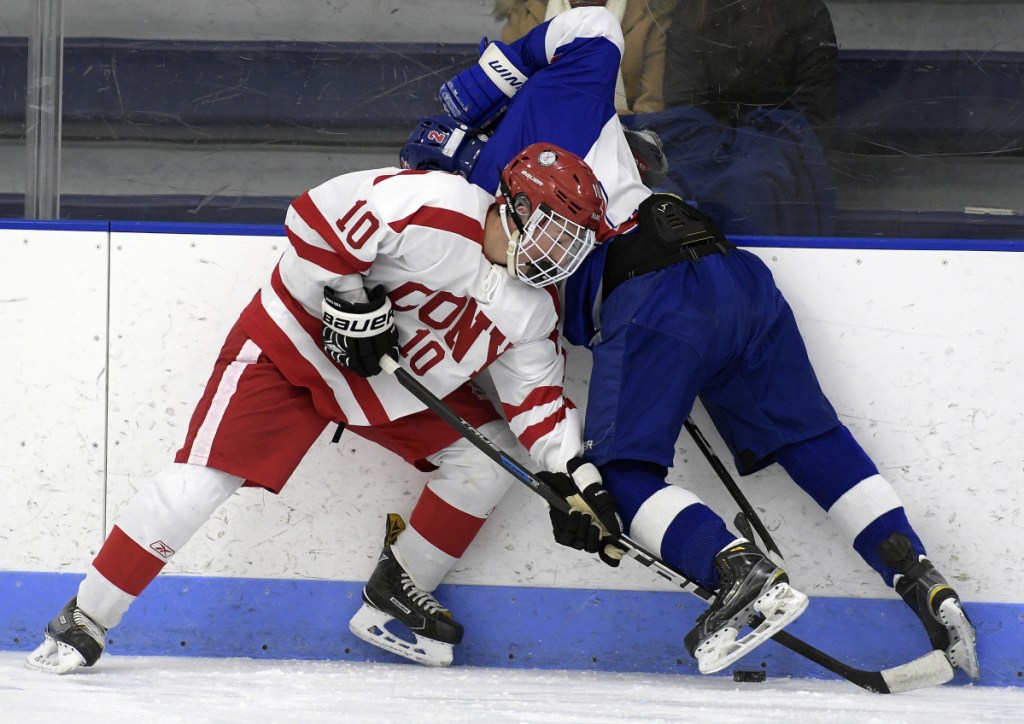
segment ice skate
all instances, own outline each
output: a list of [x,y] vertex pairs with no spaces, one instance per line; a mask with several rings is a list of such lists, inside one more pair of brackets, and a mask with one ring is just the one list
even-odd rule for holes
[[77,597],[70,600],[45,629],[45,640],[26,658],[26,667],[54,674],[68,674],[80,668],[92,666],[99,659],[104,647],[105,629],[97,624],[77,606]]
[[[432,666],[449,666],[453,659],[453,646],[461,641],[464,629],[453,617],[431,594],[417,587],[393,555],[391,547],[406,525],[401,517],[391,512],[387,519],[387,529],[384,546],[375,569],[363,590],[363,605],[350,621],[350,630],[359,638],[381,648],[421,664]],[[403,625],[413,640],[396,633],[396,621]]]
[[954,668],[960,668],[973,679],[979,678],[980,672],[976,650],[976,630],[966,614],[959,596],[927,558],[915,556],[911,542],[901,533],[893,533],[880,546],[879,550],[882,560],[898,572],[894,580],[894,587],[897,592],[917,615],[925,627],[933,648],[943,651]]
[[[751,543],[743,541],[716,555],[715,562],[721,585],[715,600],[697,620],[697,624],[685,637],[686,648],[697,659],[699,671],[703,674],[717,672],[749,653],[775,633],[796,619],[807,607],[808,597],[790,586],[786,572],[777,566]],[[739,639],[740,630],[759,616],[764,618],[746,635]]]

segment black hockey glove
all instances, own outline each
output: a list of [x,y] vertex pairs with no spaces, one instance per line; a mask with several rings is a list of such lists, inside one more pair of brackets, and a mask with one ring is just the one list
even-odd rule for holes
[[572,548],[598,554],[602,561],[612,567],[618,566],[624,551],[610,541],[608,537],[616,537],[622,533],[622,525],[614,501],[602,484],[600,474],[595,466],[577,457],[567,463],[571,474],[548,472],[541,472],[536,475],[570,504],[572,510],[567,514],[551,507],[549,513],[556,542]]
[[368,301],[363,303],[352,303],[344,300],[331,288],[325,286],[322,307],[322,341],[324,350],[332,360],[348,368],[361,377],[371,377],[381,372],[380,359],[386,354],[398,361],[398,334],[395,326],[392,307],[383,286],[379,285],[367,292]]
[[636,130],[623,127],[624,133],[643,183],[648,187],[652,188],[659,184],[668,174],[668,163],[660,137],[651,129],[640,129]]

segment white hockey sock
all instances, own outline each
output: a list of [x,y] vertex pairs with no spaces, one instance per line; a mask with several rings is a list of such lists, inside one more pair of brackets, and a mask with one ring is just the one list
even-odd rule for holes
[[859,482],[842,495],[827,511],[830,518],[851,545],[862,531],[875,520],[884,514],[902,506],[898,495],[889,482],[877,473]]
[[703,503],[701,499],[686,489],[673,485],[668,485],[656,492],[644,501],[631,522],[629,535],[644,547],[661,557],[665,555],[662,549],[663,540],[670,525],[687,507]]
[[[172,464],[159,473],[135,494],[114,523],[131,541],[124,541],[127,546],[137,545],[147,555],[153,555],[161,565],[169,561],[223,502],[242,485],[243,479],[218,470],[195,465]],[[79,587],[78,606],[107,630],[117,625],[135,598],[98,571],[95,566],[91,566]],[[111,545],[111,535],[103,546]]]
[[90,566],[85,579],[81,582],[78,590],[77,599],[78,606],[91,618],[102,627],[109,629],[119,624],[122,617],[136,597],[122,591],[103,577],[94,567]]
[[206,521],[221,504],[240,488],[244,479],[209,467],[186,464],[174,463],[157,474],[148,485],[141,488],[122,511],[115,522],[128,536],[144,548],[155,550],[154,542],[162,542],[169,550],[160,555],[165,561],[169,561]]
[[415,584],[422,590],[429,592],[434,591],[458,559],[448,555],[433,545],[413,528],[407,527],[392,547],[393,554]]
[[[392,547],[395,557],[418,587],[425,591],[433,591],[461,556],[465,549],[513,482],[513,478],[495,465],[491,460],[466,440],[459,440],[427,458],[439,468],[418,502],[406,528]],[[504,421],[494,421],[481,426],[481,432],[504,449],[510,449],[519,444]]]

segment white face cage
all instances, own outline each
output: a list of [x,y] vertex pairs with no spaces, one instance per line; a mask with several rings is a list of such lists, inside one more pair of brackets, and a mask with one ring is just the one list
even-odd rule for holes
[[506,216],[511,213],[506,204],[501,204],[499,211],[502,224],[509,241],[507,249],[507,265],[509,273],[531,286],[539,288],[561,281],[576,271],[584,259],[595,248],[596,238],[595,231],[584,227],[560,215],[545,204],[541,204],[531,215],[524,225],[516,224],[523,231],[509,229]]

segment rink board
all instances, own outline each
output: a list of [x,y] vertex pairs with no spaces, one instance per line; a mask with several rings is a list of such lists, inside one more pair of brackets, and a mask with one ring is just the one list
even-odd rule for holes
[[[0,228],[0,247],[5,255],[0,333],[19,344],[3,359],[6,408],[0,427],[9,441],[0,566],[3,585],[18,594],[0,606],[0,626],[20,607],[36,621],[55,604],[36,587],[13,584],[35,574],[59,582],[88,565],[124,502],[176,451],[220,345],[238,312],[267,278],[286,241],[277,227],[190,227],[156,224],[10,224]],[[1024,599],[1024,573],[1016,563],[1024,468],[1024,337],[1019,333],[1024,297],[1024,243],[891,240],[826,240],[740,239],[769,265],[795,311],[821,382],[837,410],[900,494],[931,555],[968,601],[983,601],[998,642],[1013,641]],[[287,598],[297,589],[347,600],[372,569],[379,550],[383,518],[389,510],[407,514],[426,479],[389,453],[347,434],[334,446],[329,428],[280,496],[245,489],[223,506],[167,568],[167,573],[206,588],[241,579]],[[465,597],[466,613],[449,599],[462,618],[503,609],[488,591],[526,591],[519,600],[552,594],[570,612],[582,593],[627,609],[633,597],[662,596],[666,585],[641,566],[625,565],[616,571],[553,545],[541,500],[524,488],[514,487],[449,578],[453,595]],[[775,467],[740,482],[787,556],[788,569],[803,590],[835,605],[841,620],[875,620],[894,597],[838,536],[825,515]],[[672,482],[683,483],[730,519],[736,508],[686,437],[680,439]],[[567,391],[585,409],[589,354],[570,349]],[[128,643],[132,626],[147,627],[149,601],[169,584],[160,579],[115,632]],[[302,618],[278,622],[283,639],[327,640]],[[201,633],[247,639],[248,618],[231,615]],[[582,623],[579,634],[564,630],[575,651],[603,651],[600,635]],[[330,645],[358,646],[345,631],[348,611],[330,620]],[[1017,678],[1017,646],[998,667],[994,683]],[[645,613],[632,637],[662,630],[669,623]],[[720,455],[726,450],[701,409],[694,416]],[[628,666],[629,656],[597,655],[600,665]],[[694,618],[689,600],[677,626],[687,627]],[[278,640],[268,645],[268,655],[292,650]],[[227,583],[218,600],[231,600],[237,583]],[[921,637],[913,621],[902,622],[910,639]],[[0,646],[25,646],[6,634]],[[675,637],[669,648],[684,659]],[[55,599],[69,598],[72,583]]]
[[[683,640],[704,604],[692,596],[670,592],[457,585],[442,585],[437,592],[438,599],[455,611],[467,634],[456,650],[455,666],[600,670],[698,675],[695,661],[684,651]],[[364,642],[348,632],[347,622],[360,606],[361,583],[349,581],[315,581],[163,576],[157,579],[136,602],[122,624],[108,634],[107,655],[167,655],[389,662],[403,661]],[[929,651],[924,631],[900,600],[814,597],[808,611],[787,630],[847,664],[867,670],[895,667]],[[46,615],[59,610],[82,576],[70,574],[0,573],[0,596],[4,601],[4,637],[0,649],[29,650],[39,642]],[[982,686],[1024,686],[1021,655],[1024,646],[1020,606],[1012,604],[970,603],[968,610],[978,630]],[[734,669],[764,669],[768,675],[828,679],[839,678],[771,641],[721,675],[730,675]],[[970,684],[968,677],[958,672],[953,684]]]

